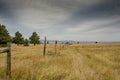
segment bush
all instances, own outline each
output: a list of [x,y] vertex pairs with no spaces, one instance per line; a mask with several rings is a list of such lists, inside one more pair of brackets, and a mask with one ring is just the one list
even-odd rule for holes
[[23,46],[24,45],[25,46],[29,46],[29,41],[30,40],[26,39],[25,38]]

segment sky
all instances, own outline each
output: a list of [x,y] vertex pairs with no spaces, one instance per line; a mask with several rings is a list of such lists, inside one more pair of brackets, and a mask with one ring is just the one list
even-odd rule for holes
[[5,25],[8,30],[10,34],[10,35],[14,36],[15,31],[19,31],[25,38],[29,38],[31,36],[32,32],[37,32],[41,39],[44,39],[44,36],[47,36],[47,39],[52,40],[68,40],[87,41],[120,41],[120,0],[0,0],[0,24],[1,24]]

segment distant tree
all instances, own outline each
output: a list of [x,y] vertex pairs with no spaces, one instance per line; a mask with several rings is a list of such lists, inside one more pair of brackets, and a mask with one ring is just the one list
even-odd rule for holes
[[23,44],[25,45],[23,46],[29,46],[29,40],[27,39],[25,39]]
[[0,24],[0,44],[4,44],[8,42],[11,42],[11,38],[8,31],[7,30],[5,26]]
[[49,44],[49,41],[47,41],[47,44]]
[[65,42],[65,44],[69,44],[69,42]]
[[13,37],[13,43],[18,44],[16,45],[23,44],[24,40],[24,38],[23,38],[21,33],[18,31],[15,33],[15,37]]
[[76,43],[79,44],[79,42]]
[[95,43],[97,44],[99,42],[96,41]]
[[34,44],[34,47],[37,43],[38,45],[40,41],[39,39],[40,39],[37,33],[35,32],[33,32],[30,38],[28,39],[30,39],[30,43]]

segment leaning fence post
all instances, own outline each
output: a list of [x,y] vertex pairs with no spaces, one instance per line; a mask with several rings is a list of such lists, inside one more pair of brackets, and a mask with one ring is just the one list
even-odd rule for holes
[[45,35],[44,46],[43,55],[45,58],[46,48],[46,37]]
[[7,56],[7,70],[6,74],[7,76],[7,80],[10,80],[11,76],[11,45],[12,44],[8,43],[8,47]]

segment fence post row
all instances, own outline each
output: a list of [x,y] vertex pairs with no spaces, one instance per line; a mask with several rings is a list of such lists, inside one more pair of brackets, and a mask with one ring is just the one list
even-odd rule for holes
[[7,62],[6,67],[7,65],[6,69],[7,68],[6,72],[7,78],[7,80],[10,80],[11,76],[11,44],[10,43],[6,44],[8,45],[8,48],[7,48],[0,50],[0,53],[4,53],[7,52]]

